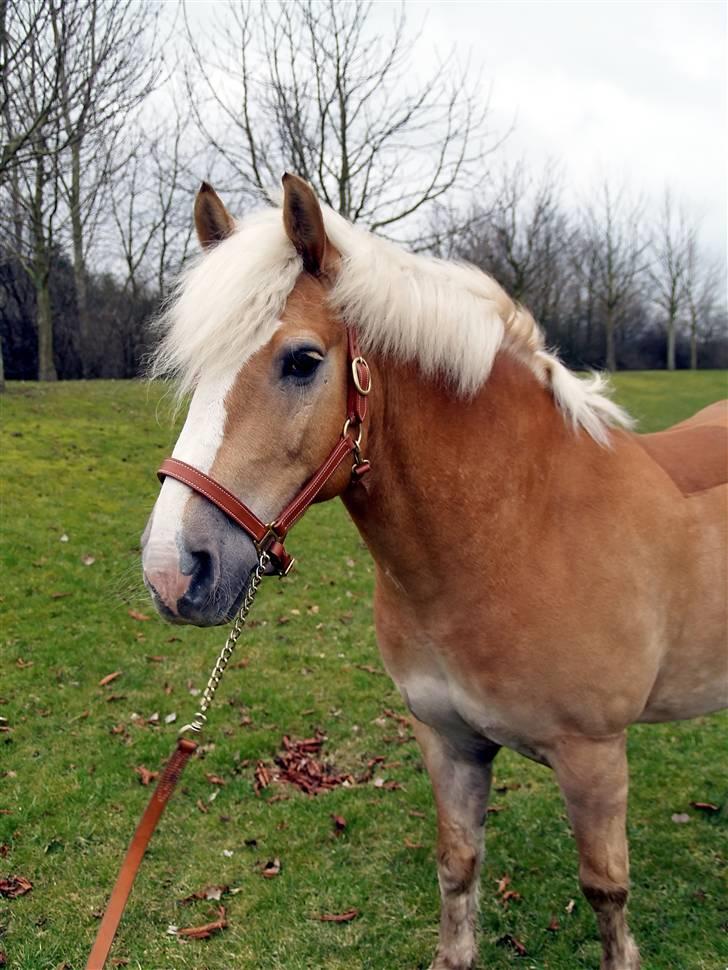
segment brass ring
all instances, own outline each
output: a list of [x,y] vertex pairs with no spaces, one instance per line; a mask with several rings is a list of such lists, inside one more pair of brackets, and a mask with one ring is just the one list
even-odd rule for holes
[[[354,442],[355,447],[358,449],[361,445],[363,430],[361,423],[358,426],[358,434]],[[347,437],[350,428],[352,423],[351,419],[347,418],[344,423],[342,433],[342,437]]]
[[[371,374],[367,361],[361,356],[357,356],[352,361],[351,366],[353,382],[358,392],[363,396],[368,396],[371,390]],[[365,369],[368,377],[368,385],[365,389],[361,383],[357,369],[357,364],[361,364]]]

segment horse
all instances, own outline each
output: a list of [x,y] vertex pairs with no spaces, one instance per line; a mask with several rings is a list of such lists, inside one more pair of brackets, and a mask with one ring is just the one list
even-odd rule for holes
[[[231,518],[200,481],[218,483],[261,523],[270,523],[313,475],[317,502],[340,496],[375,562],[374,623],[383,662],[408,708],[434,793],[438,815],[437,864],[441,901],[439,940],[430,970],[464,970],[475,964],[478,885],[493,759],[503,745],[552,768],[563,796],[578,849],[580,886],[596,915],[602,946],[601,970],[638,970],[640,954],[627,925],[628,872],[626,728],[633,723],[690,718],[718,710],[728,702],[726,638],[726,529],[728,409],[719,403],[661,434],[637,435],[598,375],[577,376],[547,349],[536,321],[489,276],[473,267],[411,253],[344,220],[319,202],[307,182],[287,173],[279,201],[236,222],[212,188],[203,182],[193,212],[202,252],[182,276],[164,316],[153,372],[175,374],[181,393],[194,392],[172,459],[200,472],[192,487],[166,476],[142,538],[144,579],[159,612],[171,622],[213,625],[230,621],[262,556],[255,532]],[[345,449],[354,461],[340,460],[325,480],[316,472],[341,435],[352,383],[351,333],[361,342],[367,407]]]

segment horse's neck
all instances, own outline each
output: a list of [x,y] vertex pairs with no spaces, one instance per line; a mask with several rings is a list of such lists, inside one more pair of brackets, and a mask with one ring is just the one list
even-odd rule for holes
[[485,385],[473,399],[457,398],[438,382],[424,379],[415,366],[387,364],[376,368],[376,390],[372,395],[367,455],[373,467],[366,486],[353,489],[344,496],[345,503],[380,568],[410,590],[421,581],[421,596],[432,595],[428,585],[442,568],[460,569],[464,559],[501,560],[516,535],[523,536],[538,518],[538,507],[555,462],[573,449],[574,435],[566,427],[549,394],[523,365],[501,352]]

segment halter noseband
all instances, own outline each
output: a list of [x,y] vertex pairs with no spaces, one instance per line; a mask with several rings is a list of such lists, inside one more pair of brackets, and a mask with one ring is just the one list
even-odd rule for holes
[[259,554],[268,553],[274,575],[287,575],[295,560],[285,551],[284,542],[289,530],[308,508],[347,456],[353,454],[352,478],[357,481],[370,470],[369,462],[362,458],[360,450],[362,427],[367,411],[367,398],[371,389],[371,372],[359,349],[356,332],[347,326],[348,366],[347,412],[340,439],[322,464],[272,523],[265,523],[247,506],[228,490],[209,476],[183,461],[170,457],[163,461],[157,473],[161,483],[167,476],[180,481],[215,505],[250,536]]

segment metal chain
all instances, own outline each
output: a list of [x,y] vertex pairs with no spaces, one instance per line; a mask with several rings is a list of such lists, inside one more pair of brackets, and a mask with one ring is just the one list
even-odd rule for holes
[[188,731],[199,733],[207,721],[206,713],[211,705],[225,670],[234,651],[237,641],[240,636],[266,570],[270,562],[270,558],[266,552],[262,552],[245,593],[242,604],[237,614],[227,639],[216,661],[202,695],[200,707],[190,723],[181,728],[178,733],[182,734]]

